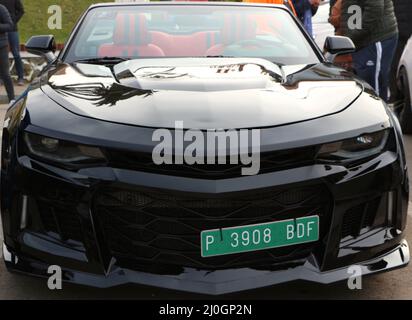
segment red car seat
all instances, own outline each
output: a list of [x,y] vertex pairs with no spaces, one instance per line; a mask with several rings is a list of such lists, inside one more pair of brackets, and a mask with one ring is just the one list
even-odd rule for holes
[[209,56],[222,55],[224,51],[227,46],[244,40],[255,40],[257,31],[256,21],[244,15],[240,14],[231,14],[224,17],[224,23],[221,32],[221,43],[213,46],[207,50],[206,55]]
[[113,40],[113,44],[105,44],[101,45],[98,51],[98,55],[101,57],[108,56],[115,56],[128,57],[141,56],[145,57],[156,56],[164,56],[164,52],[157,46],[150,43],[151,41],[149,32],[147,28],[147,18],[142,14],[119,13],[116,18],[116,25],[114,31]]
[[151,32],[152,39],[152,43],[156,45],[162,49],[167,56],[203,56],[206,51],[212,46],[218,43],[218,32],[213,31],[209,32],[205,31],[201,32],[197,32],[193,34],[189,35],[179,35],[175,36],[169,35],[163,32],[155,31]]

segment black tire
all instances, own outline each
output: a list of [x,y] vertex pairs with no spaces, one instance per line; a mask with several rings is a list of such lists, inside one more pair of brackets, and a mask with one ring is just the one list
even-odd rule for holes
[[403,106],[399,114],[399,119],[403,132],[407,134],[412,134],[412,108],[410,92],[409,83],[406,71],[403,67],[400,71],[399,77],[403,99]]

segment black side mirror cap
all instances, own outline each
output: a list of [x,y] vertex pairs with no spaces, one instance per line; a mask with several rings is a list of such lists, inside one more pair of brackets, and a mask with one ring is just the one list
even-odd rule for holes
[[340,55],[352,53],[356,51],[356,47],[351,39],[347,37],[339,36],[328,36],[325,41],[324,47],[325,55],[325,56],[328,61],[333,63],[336,57]]
[[25,46],[27,51],[32,54],[37,55],[44,56],[47,60],[49,62],[53,61],[56,57],[54,53],[55,53],[56,49],[56,44],[55,39],[53,35],[42,35],[38,36],[32,36],[27,42]]

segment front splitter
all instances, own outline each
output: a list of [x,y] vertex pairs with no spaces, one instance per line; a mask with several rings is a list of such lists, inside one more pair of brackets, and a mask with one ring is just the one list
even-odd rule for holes
[[[132,283],[203,294],[217,295],[264,287],[297,280],[304,280],[318,283],[327,284],[344,280],[352,276],[349,270],[350,266],[325,272],[320,272],[318,267],[309,259],[304,265],[279,271],[265,271],[248,268],[223,270],[211,272],[187,268],[179,275],[159,275],[135,271],[118,267],[114,267],[110,273],[106,275],[91,274],[63,268],[63,281],[95,287],[105,288]],[[359,268],[357,274],[364,276],[387,271],[403,267],[409,263],[410,259],[409,247],[407,241],[403,240],[399,245],[384,255],[368,261],[357,264]],[[26,258],[22,256],[17,256],[13,253],[3,243],[3,256],[9,270],[29,274],[40,275],[49,267],[43,263]]]

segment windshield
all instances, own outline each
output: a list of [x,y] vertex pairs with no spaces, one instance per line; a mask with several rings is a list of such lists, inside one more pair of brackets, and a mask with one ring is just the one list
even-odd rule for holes
[[65,55],[65,62],[71,62],[86,59],[109,57],[118,57],[132,59],[140,58],[177,57],[251,57],[264,58],[277,63],[286,64],[309,64],[318,63],[319,59],[291,16],[287,11],[279,8],[270,8],[247,6],[191,5],[170,5],[111,6],[95,8],[90,10]]

